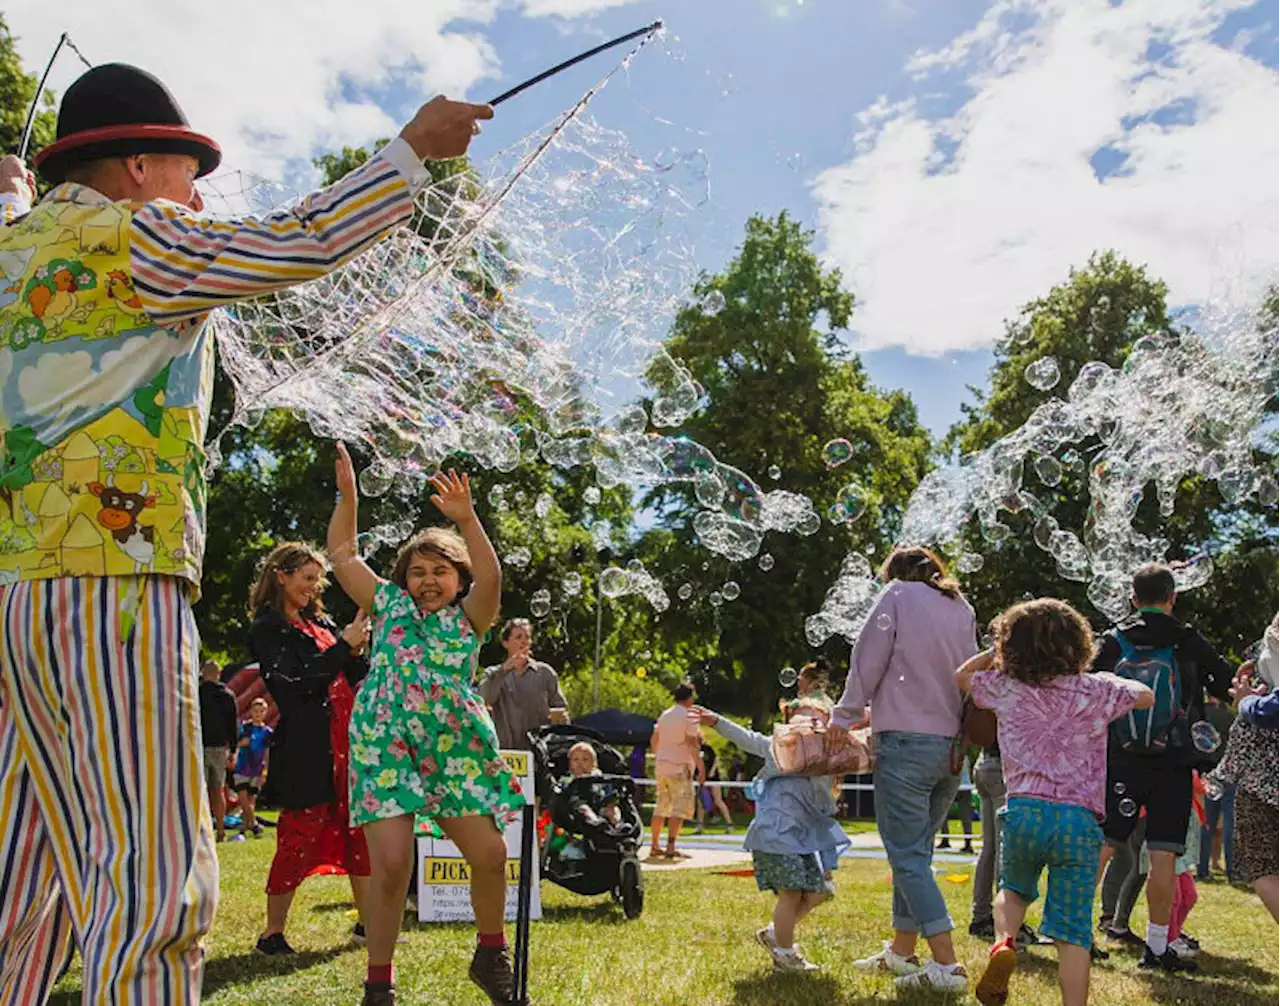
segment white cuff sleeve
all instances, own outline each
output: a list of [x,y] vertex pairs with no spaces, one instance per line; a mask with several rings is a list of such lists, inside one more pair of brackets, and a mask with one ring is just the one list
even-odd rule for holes
[[414,196],[431,181],[430,173],[408,143],[401,137],[396,137],[380,150],[377,155],[392,164],[401,173]]

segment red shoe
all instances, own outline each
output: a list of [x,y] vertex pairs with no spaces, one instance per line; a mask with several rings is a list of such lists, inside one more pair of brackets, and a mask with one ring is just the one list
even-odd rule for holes
[[1009,981],[1016,967],[1017,958],[1013,938],[1006,938],[992,946],[987,965],[975,988],[976,999],[985,1006],[1001,1006],[1007,1001]]

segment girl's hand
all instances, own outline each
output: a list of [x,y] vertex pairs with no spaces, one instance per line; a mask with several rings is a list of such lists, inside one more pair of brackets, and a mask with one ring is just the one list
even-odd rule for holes
[[466,473],[459,476],[451,468],[448,473],[438,472],[428,480],[436,491],[430,501],[450,520],[460,525],[476,519],[469,483],[469,479]]
[[352,651],[357,652],[362,649],[368,639],[369,626],[368,617],[363,610],[360,610],[352,621],[343,630],[342,637]]
[[718,722],[719,716],[715,713],[703,707],[696,705],[690,707],[688,714],[690,720],[699,725],[713,726]]
[[335,472],[338,491],[344,499],[354,501],[358,499],[358,492],[353,463],[344,442],[337,442],[337,458],[335,462]]

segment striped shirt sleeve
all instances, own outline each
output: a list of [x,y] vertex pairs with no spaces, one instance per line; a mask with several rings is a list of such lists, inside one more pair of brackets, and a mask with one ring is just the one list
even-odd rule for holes
[[134,285],[151,319],[166,326],[219,307],[309,281],[334,270],[410,219],[416,193],[430,177],[404,140],[397,138],[370,160],[334,184],[307,196],[295,207],[268,215],[216,221],[170,201],[148,202],[134,213],[131,229],[131,263]]

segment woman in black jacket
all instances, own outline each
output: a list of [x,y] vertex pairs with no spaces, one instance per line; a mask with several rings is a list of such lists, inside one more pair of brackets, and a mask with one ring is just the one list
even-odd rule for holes
[[[281,808],[277,826],[277,847],[267,882],[267,926],[256,947],[265,954],[292,954],[283,932],[296,887],[310,874],[348,873],[357,910],[363,907],[369,872],[368,851],[362,831],[350,827],[348,803],[348,726],[356,689],[369,670],[364,652],[369,628],[363,611],[341,632],[324,613],[321,596],[326,583],[324,554],[302,543],[279,544],[266,559],[250,598],[250,649],[280,715],[273,736],[263,802]],[[363,923],[355,925],[355,939],[363,939]]]

